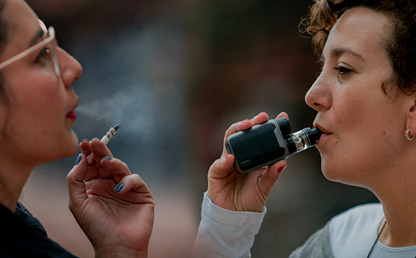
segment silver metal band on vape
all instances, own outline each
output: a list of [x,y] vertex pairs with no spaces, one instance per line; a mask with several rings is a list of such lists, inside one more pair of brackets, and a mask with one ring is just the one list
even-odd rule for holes
[[102,137],[101,141],[105,143],[105,144],[109,144],[107,143],[117,134],[119,127],[119,125],[117,124],[115,125],[109,129],[109,131]]
[[310,140],[307,134],[304,130],[300,130],[300,131],[293,133],[292,136],[293,141],[295,144],[297,152],[308,148],[311,146]]

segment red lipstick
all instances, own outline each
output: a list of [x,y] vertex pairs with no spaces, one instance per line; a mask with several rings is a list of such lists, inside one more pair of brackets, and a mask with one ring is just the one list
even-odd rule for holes
[[73,111],[72,111],[68,113],[66,117],[71,119],[76,120],[77,116],[75,112]]
[[76,115],[75,110],[78,105],[79,100],[77,98],[76,103],[72,109],[66,116],[68,118],[73,119],[71,120],[76,120],[77,116],[77,113]]

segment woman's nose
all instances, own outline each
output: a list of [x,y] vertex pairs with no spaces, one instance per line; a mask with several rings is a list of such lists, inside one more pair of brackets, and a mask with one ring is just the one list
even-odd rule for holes
[[308,91],[305,96],[305,101],[307,105],[314,109],[318,111],[318,112],[323,110],[324,109],[329,109],[331,106],[332,101],[332,97],[330,89],[326,84],[328,84],[322,74],[315,80],[315,81],[311,87]]
[[59,48],[58,52],[59,62],[61,73],[61,77],[65,87],[69,87],[70,86],[81,77],[82,73],[82,67],[80,63],[72,56],[69,54],[64,50],[60,48]]

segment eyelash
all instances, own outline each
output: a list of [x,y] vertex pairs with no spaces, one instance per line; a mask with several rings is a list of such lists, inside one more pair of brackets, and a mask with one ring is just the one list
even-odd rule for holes
[[336,69],[338,73],[342,75],[342,74],[346,74],[352,71],[352,70],[342,66],[341,66],[334,67],[335,71]]
[[51,54],[50,51],[49,47],[45,47],[41,49],[38,55],[36,60],[39,61],[43,60],[43,59],[47,58],[46,56]]

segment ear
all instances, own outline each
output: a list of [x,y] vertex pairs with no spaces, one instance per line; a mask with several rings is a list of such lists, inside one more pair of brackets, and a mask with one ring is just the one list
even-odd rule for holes
[[413,94],[409,100],[409,106],[407,114],[406,126],[405,130],[409,128],[410,128],[410,135],[416,135],[416,94]]

